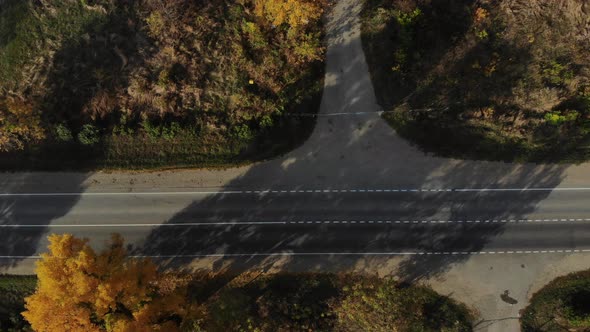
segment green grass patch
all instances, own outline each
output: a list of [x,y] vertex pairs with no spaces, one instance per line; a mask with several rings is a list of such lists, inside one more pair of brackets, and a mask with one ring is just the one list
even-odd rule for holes
[[[556,8],[538,13],[530,11],[508,14],[497,3],[483,4],[466,0],[452,3],[417,0],[403,1],[366,0],[362,14],[364,47],[378,100],[386,111],[384,118],[399,134],[425,151],[441,156],[454,158],[527,162],[581,162],[590,158],[590,106],[585,102],[590,94],[589,78],[590,54],[583,44],[571,40],[569,33],[579,29],[566,23],[574,11],[567,8]],[[548,0],[534,0],[552,6]],[[537,27],[550,25],[556,27],[543,29]]]
[[590,271],[583,271],[560,277],[554,280],[533,295],[529,304],[524,310],[521,317],[521,326],[523,331],[555,332],[560,331],[585,331],[590,329]]

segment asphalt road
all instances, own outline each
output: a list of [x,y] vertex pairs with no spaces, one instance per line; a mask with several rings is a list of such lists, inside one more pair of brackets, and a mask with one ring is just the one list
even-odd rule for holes
[[[0,273],[33,273],[35,257],[46,250],[48,233],[68,233],[89,238],[92,245],[99,248],[114,231],[122,234],[130,245],[132,254],[159,257],[161,265],[218,272],[229,268],[270,271],[356,271],[424,281],[443,294],[452,296],[480,313],[476,330],[518,331],[518,315],[533,293],[555,277],[590,267],[590,190],[568,190],[590,186],[590,163],[575,165],[543,165],[446,159],[424,153],[401,138],[381,119],[361,41],[360,12],[363,1],[337,0],[328,16],[326,74],[320,114],[314,132],[304,145],[274,160],[226,170],[180,170],[147,172],[0,173]],[[457,188],[503,188],[498,191],[456,191]],[[509,291],[519,304],[506,303],[501,296]],[[551,190],[523,191],[519,188],[547,188]],[[416,188],[427,188],[427,192],[412,192]],[[267,188],[276,192],[252,192]]]
[[35,256],[45,250],[47,233],[68,233],[90,238],[98,247],[114,232],[121,233],[132,246],[136,255],[164,256],[204,256],[211,255],[231,257],[237,255],[340,255],[344,254],[405,255],[416,254],[439,255],[506,254],[528,251],[532,254],[553,251],[585,251],[590,249],[590,190],[534,191],[404,192],[315,192],[285,193],[251,193],[235,192],[211,194],[195,193],[117,193],[52,195],[0,195],[0,257]]
[[[328,16],[325,89],[316,128],[304,145],[274,160],[226,170],[180,170],[147,172],[0,173],[0,273],[33,273],[33,258],[46,250],[48,233],[69,233],[89,238],[92,245],[99,248],[113,231],[121,233],[130,244],[132,254],[163,257],[166,262],[181,262],[180,267],[193,269],[196,257],[206,271],[219,271],[226,268],[310,271],[361,271],[365,273],[379,273],[428,282],[439,292],[450,295],[476,309],[481,317],[477,330],[500,331],[518,331],[518,314],[534,291],[559,275],[590,267],[590,190],[569,190],[589,186],[590,163],[578,165],[543,165],[446,159],[424,153],[401,138],[382,120],[362,47],[359,15],[363,1],[337,0]],[[500,191],[456,191],[457,188],[504,188]],[[504,303],[502,295],[508,292],[519,301],[518,305]],[[273,255],[288,257],[273,266],[264,259]],[[553,188],[549,190],[523,191],[519,188]],[[412,188],[427,188],[428,192],[412,192]],[[275,192],[252,192],[269,188]],[[169,193],[178,190],[199,192]],[[232,193],[210,192],[238,190]]]

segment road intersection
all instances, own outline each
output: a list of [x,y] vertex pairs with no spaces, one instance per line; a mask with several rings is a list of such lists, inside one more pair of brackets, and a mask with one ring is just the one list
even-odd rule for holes
[[[0,173],[0,266],[3,272],[31,273],[34,261],[47,245],[45,238],[48,233],[70,233],[88,238],[98,247],[114,232],[121,233],[130,244],[134,255],[156,257],[165,265],[221,270],[225,268],[310,271],[352,271],[390,275],[409,280],[419,280],[476,308],[484,321],[478,328],[493,331],[512,331],[517,329],[518,312],[536,289],[555,276],[590,267],[590,164],[572,165],[543,165],[453,160],[426,155],[397,136],[380,117],[360,39],[360,1],[338,0],[329,16],[326,82],[320,113],[343,113],[347,116],[319,117],[314,133],[304,145],[280,158],[233,169],[95,173]],[[507,289],[519,303],[504,303],[501,296]]]

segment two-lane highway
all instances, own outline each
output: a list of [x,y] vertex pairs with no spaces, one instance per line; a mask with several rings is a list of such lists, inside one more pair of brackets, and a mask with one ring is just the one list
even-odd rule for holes
[[153,256],[209,256],[230,257],[256,255],[409,255],[449,255],[530,253],[537,254],[556,252],[584,252],[590,248],[590,190],[567,188],[556,191],[546,190],[348,189],[296,189],[219,191],[205,190],[188,192],[97,193],[5,193],[0,196],[0,255],[6,258],[36,256],[45,250],[45,236],[50,233],[68,233],[90,238],[95,245],[101,245],[114,231],[121,234],[136,248],[135,253]]

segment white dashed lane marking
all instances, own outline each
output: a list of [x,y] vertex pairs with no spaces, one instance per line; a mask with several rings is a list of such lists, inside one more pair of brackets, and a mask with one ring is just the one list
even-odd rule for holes
[[221,195],[252,194],[262,195],[269,194],[324,194],[347,193],[429,193],[437,192],[439,193],[446,192],[540,192],[563,191],[590,191],[590,187],[539,188],[531,187],[529,188],[437,188],[403,188],[379,189],[289,189],[242,190],[206,190],[154,192],[147,191],[147,192],[132,191],[126,192],[67,192],[45,193],[0,193],[0,197],[10,197],[29,196],[33,197],[38,196],[44,197],[59,196],[136,196],[147,195],[208,195],[217,194]]
[[275,225],[309,225],[313,224],[334,225],[357,225],[361,224],[378,225],[408,225],[457,224],[521,224],[544,223],[563,223],[590,222],[590,218],[547,218],[543,219],[518,219],[454,220],[307,220],[285,221],[247,221],[225,222],[159,223],[123,223],[101,224],[0,224],[0,228],[108,228],[159,227],[166,227],[229,226],[266,225],[270,226]]
[[[136,258],[159,258],[172,259],[195,258],[217,257],[221,258],[252,257],[257,256],[262,257],[285,256],[426,256],[433,255],[456,256],[481,255],[515,255],[513,254],[526,255],[560,254],[590,253],[590,249],[557,249],[553,250],[521,250],[499,251],[418,251],[396,252],[297,252],[249,253],[225,253],[203,254],[181,255],[136,255],[130,256]],[[40,259],[40,256],[0,256],[0,259]]]

